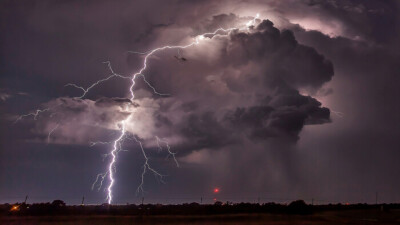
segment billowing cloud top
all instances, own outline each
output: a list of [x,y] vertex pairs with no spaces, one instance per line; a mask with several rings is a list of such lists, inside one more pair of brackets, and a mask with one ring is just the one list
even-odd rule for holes
[[[299,133],[306,124],[321,124],[330,122],[330,112],[328,108],[322,107],[320,102],[314,98],[300,94],[299,90],[317,91],[333,77],[333,64],[314,49],[298,43],[290,30],[279,31],[270,20],[263,20],[247,30],[233,30],[227,35],[208,36],[196,46],[179,50],[167,50],[149,58],[148,68],[144,73],[147,79],[159,92],[168,93],[167,98],[154,95],[144,83],[138,83],[134,90],[138,93],[133,107],[128,99],[117,99],[101,98],[95,101],[70,98],[62,98],[47,104],[52,108],[58,108],[52,118],[44,121],[52,125],[40,125],[44,134],[49,132],[56,123],[63,125],[53,134],[53,140],[59,140],[59,143],[81,144],[98,138],[95,133],[88,130],[120,130],[118,123],[132,114],[127,124],[127,130],[132,134],[150,143],[155,136],[163,137],[170,141],[172,148],[178,151],[180,156],[203,149],[219,149],[233,144],[237,145],[248,140],[261,143],[275,137],[295,142],[298,138]],[[216,27],[222,21],[244,21],[233,14],[227,15],[221,14],[208,21],[207,27]],[[180,54],[186,61],[176,60],[171,56]]]

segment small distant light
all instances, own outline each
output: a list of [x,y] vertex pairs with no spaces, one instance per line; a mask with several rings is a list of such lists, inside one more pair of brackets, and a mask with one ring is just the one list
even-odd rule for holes
[[11,209],[10,211],[19,211],[20,210],[18,205],[14,205]]
[[219,191],[219,188],[215,188],[214,191],[214,193],[219,193],[220,189]]
[[217,199],[215,198],[212,200],[217,201]]

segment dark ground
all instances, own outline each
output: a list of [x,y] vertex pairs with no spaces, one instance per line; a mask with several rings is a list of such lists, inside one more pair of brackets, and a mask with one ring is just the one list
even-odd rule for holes
[[310,215],[285,215],[263,214],[214,215],[206,216],[118,216],[96,215],[72,216],[8,216],[0,218],[0,223],[6,225],[47,225],[51,224],[70,225],[91,224],[100,225],[123,224],[121,225],[134,224],[174,224],[178,225],[189,224],[220,225],[243,224],[254,225],[269,224],[273,225],[296,224],[310,224],[308,225],[321,224],[329,225],[332,224],[382,224],[386,225],[391,224],[400,224],[400,210],[389,212],[378,212],[375,210],[350,210],[348,211],[331,211],[318,213]]
[[143,205],[112,205],[66,206],[62,201],[58,200],[52,203],[30,204],[6,204],[0,205],[0,225],[47,225],[52,224],[69,225],[92,224],[99,225],[124,224],[156,224],[175,224],[179,225],[188,224],[221,225],[254,225],[269,224],[273,225],[296,224],[305,224],[309,225],[320,224],[328,225],[347,224],[360,224],[364,225],[375,224],[383,225],[394,224],[400,224],[400,204],[385,204],[377,205],[357,204],[351,205],[333,204],[315,206],[306,204],[302,201],[295,201],[288,205],[277,204],[273,203],[259,204],[241,203],[237,204],[216,202],[212,205],[201,205],[196,203],[177,205],[155,205],[151,204]]

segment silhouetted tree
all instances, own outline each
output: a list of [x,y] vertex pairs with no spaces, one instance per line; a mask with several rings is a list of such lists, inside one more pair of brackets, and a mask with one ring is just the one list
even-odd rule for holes
[[50,204],[54,207],[57,208],[61,208],[66,206],[66,203],[64,201],[60,200],[55,200]]
[[310,214],[311,212],[311,207],[304,202],[304,200],[297,200],[295,201],[294,201],[289,204],[287,209],[289,213],[296,214]]
[[219,206],[221,206],[223,203],[220,201],[216,201],[214,204],[214,205]]

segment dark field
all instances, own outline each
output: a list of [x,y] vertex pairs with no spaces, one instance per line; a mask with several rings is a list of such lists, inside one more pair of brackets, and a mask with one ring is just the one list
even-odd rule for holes
[[126,224],[174,224],[178,225],[189,224],[219,225],[242,224],[254,225],[265,224],[277,225],[292,224],[323,224],[327,225],[334,224],[400,224],[400,210],[382,211],[374,209],[352,210],[328,211],[320,212],[309,215],[265,214],[241,214],[217,215],[185,216],[169,215],[171,216],[119,216],[97,215],[90,215],[68,216],[64,215],[54,216],[26,216],[4,215],[0,217],[0,224],[4,225],[8,224],[17,225],[48,225],[52,224],[69,225],[92,224],[97,225]]
[[330,225],[345,224],[361,224],[365,225],[372,224],[386,225],[391,224],[400,224],[400,204],[377,204],[373,205],[363,204],[346,204],[308,205],[301,199],[288,204],[266,203],[262,204],[248,203],[229,203],[215,202],[215,204],[205,204],[191,203],[172,205],[153,204],[129,205],[83,205],[79,206],[67,205],[62,200],[56,200],[51,203],[42,203],[30,204],[20,203],[0,205],[0,225],[48,225],[52,224],[67,225],[94,224],[94,225],[135,224],[153,225],[170,224],[182,225],[187,224],[224,225],[252,225],[269,224],[273,225],[296,224],[305,224],[309,225],[318,224]]

